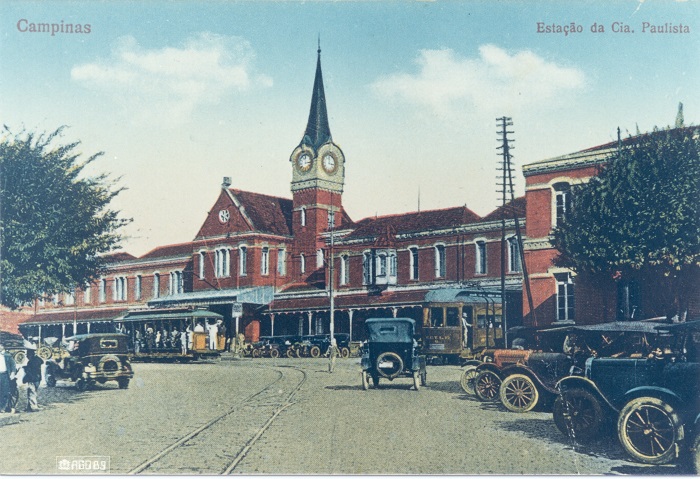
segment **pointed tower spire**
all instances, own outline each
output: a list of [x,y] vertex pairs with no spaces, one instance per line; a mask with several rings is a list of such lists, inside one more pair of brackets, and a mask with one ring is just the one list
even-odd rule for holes
[[320,34],[319,36],[318,53],[317,65],[314,83],[310,112],[306,129],[302,143],[311,146],[316,149],[321,145],[330,141],[332,137],[330,131],[326,106],[326,102],[322,76],[321,61]]

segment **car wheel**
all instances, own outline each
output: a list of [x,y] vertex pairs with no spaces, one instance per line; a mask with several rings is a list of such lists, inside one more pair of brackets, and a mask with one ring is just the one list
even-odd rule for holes
[[501,380],[497,374],[491,371],[482,371],[477,376],[474,383],[476,396],[483,401],[495,401],[498,397]]
[[696,475],[700,474],[700,431],[696,433],[695,440],[692,447],[690,451],[690,455],[689,460],[692,473]]
[[129,378],[118,378],[117,380],[119,388],[122,389],[127,389],[130,381]]
[[679,416],[671,405],[660,399],[649,397],[641,397],[629,401],[621,410],[618,421],[618,437],[623,448],[633,459],[643,463],[652,464],[665,464],[670,462],[674,459],[683,439],[684,433]]
[[418,391],[420,390],[420,374],[418,371],[414,371],[416,372],[413,372],[413,382],[415,390]]
[[350,352],[349,348],[345,347],[341,347],[340,350],[340,354],[342,358],[349,358],[350,354]]
[[317,358],[320,357],[321,352],[319,347],[317,346],[312,346],[309,351],[309,355],[313,358]]
[[87,390],[88,386],[88,384],[86,380],[82,378],[80,378],[76,381],[75,386],[77,390],[82,392]]
[[273,358],[277,358],[281,355],[280,354],[278,349],[272,349],[270,352],[270,357]]
[[587,442],[597,437],[600,433],[605,417],[601,404],[591,392],[580,388],[575,388],[562,391],[553,404],[553,417],[555,425],[564,434],[579,442]]
[[369,388],[369,384],[368,375],[366,371],[362,371],[362,389],[364,390],[368,390]]
[[521,374],[513,374],[504,379],[499,389],[499,394],[501,401],[506,408],[511,411],[521,413],[530,411],[537,405],[539,398],[539,393],[536,385],[528,376]]
[[294,351],[292,348],[288,348],[285,354],[287,358],[292,358],[295,356]]
[[472,365],[465,366],[465,368],[460,377],[460,385],[464,391],[468,394],[473,395],[475,394],[474,382],[478,374],[476,366]]
[[251,354],[252,357],[255,358],[260,358],[261,356],[261,351],[258,349],[254,349]]
[[26,358],[26,354],[25,351],[18,351],[14,353],[13,358],[16,364],[20,365],[24,363]]
[[46,361],[52,357],[52,349],[46,346],[42,346],[40,347],[39,347],[36,353],[37,356]]
[[48,387],[55,387],[57,382],[56,377],[53,375],[47,375],[46,378],[46,383]]

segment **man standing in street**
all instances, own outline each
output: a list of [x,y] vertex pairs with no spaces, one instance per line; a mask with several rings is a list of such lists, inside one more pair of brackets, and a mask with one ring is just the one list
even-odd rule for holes
[[0,412],[14,412],[14,405],[10,404],[11,382],[14,379],[16,371],[16,365],[12,355],[6,352],[4,346],[0,343]]
[[27,384],[27,397],[28,401],[27,406],[27,412],[35,412],[40,410],[37,401],[37,395],[41,380],[41,367],[44,361],[36,355],[36,351],[33,349],[27,349],[28,364],[25,367],[24,383]]

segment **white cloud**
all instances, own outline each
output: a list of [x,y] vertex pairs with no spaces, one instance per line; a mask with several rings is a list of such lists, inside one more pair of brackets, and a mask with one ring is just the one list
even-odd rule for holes
[[397,73],[381,77],[372,84],[374,91],[381,96],[393,97],[427,108],[439,116],[449,117],[467,112],[482,113],[507,112],[511,113],[540,105],[556,106],[561,94],[582,89],[586,83],[586,76],[579,69],[562,66],[549,62],[528,50],[512,53],[493,45],[484,45],[479,48],[479,58],[463,58],[450,49],[421,50],[415,61],[419,68],[418,73]]
[[224,95],[233,92],[243,92],[258,87],[270,87],[273,79],[256,71],[254,64],[255,54],[250,44],[245,39],[208,33],[201,33],[188,39],[180,47],[166,47],[159,49],[145,49],[131,36],[121,37],[113,48],[111,58],[74,66],[71,71],[71,78],[85,87],[112,95],[127,111],[129,116],[138,123],[151,121],[157,118],[176,124],[186,121],[194,109],[202,105],[217,103]]

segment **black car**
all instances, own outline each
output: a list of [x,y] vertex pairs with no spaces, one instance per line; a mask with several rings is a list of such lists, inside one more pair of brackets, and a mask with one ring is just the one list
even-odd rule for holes
[[559,382],[560,395],[555,402],[553,414],[556,425],[563,432],[581,441],[593,439],[601,433],[604,425],[612,420],[616,421],[619,441],[626,452],[636,461],[652,464],[665,464],[684,454],[686,449],[692,449],[697,461],[697,438],[700,412],[700,320],[656,326],[657,333],[654,350],[646,357],[589,358],[585,364],[584,376],[568,376]]
[[65,338],[64,342],[70,355],[57,361],[53,360],[47,361],[46,376],[46,382],[49,387],[55,387],[58,379],[66,379],[74,382],[77,389],[83,391],[97,383],[103,384],[109,381],[116,381],[120,389],[126,389],[134,375],[128,356],[127,336],[123,334],[109,333],[98,333],[94,334],[84,334]]
[[364,347],[361,360],[362,372],[362,386],[366,391],[369,387],[369,376],[374,386],[378,388],[380,377],[392,381],[399,377],[412,377],[415,389],[419,390],[421,386],[426,385],[427,377],[425,356],[420,355],[415,337],[415,320],[408,318],[370,318],[365,321],[368,340]]

